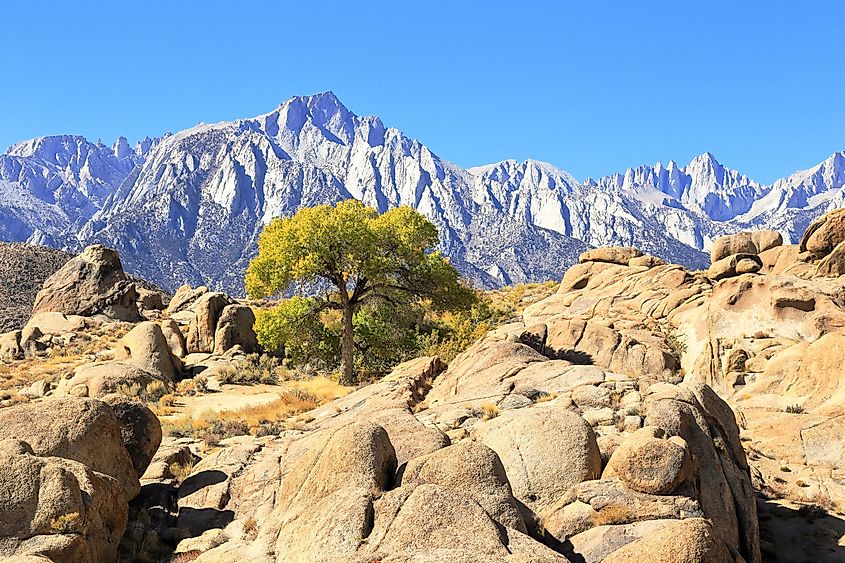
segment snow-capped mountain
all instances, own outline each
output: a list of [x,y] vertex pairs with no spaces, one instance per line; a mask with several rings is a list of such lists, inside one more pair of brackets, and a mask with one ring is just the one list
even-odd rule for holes
[[330,91],[317,95],[291,98],[269,113],[248,119],[199,126],[156,139],[145,139],[132,148],[123,137],[110,147],[73,136],[44,137],[16,144],[0,157],[0,239],[11,241],[28,241],[74,250],[96,241],[119,249],[126,268],[171,289],[182,283],[203,284],[241,294],[243,272],[255,251],[258,233],[272,218],[294,214],[299,208],[354,197],[382,211],[400,205],[413,206],[432,220],[441,231],[441,246],[457,267],[484,287],[559,277],[586,247],[615,244],[630,245],[695,268],[707,264],[706,250],[715,236],[742,228],[774,227],[793,239],[806,223],[830,207],[842,205],[845,180],[845,152],[833,156],[819,166],[765,186],[719,164],[708,152],[681,169],[677,164],[646,166],[583,183],[548,163],[510,160],[465,170],[443,159],[397,129],[386,127],[377,116],[361,117],[349,111]]

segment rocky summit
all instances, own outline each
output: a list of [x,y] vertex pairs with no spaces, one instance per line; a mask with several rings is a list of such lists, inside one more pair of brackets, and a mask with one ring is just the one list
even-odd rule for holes
[[[0,554],[5,561],[390,562],[689,562],[838,561],[845,559],[845,434],[841,425],[845,411],[845,210],[840,208],[811,223],[796,244],[785,244],[780,232],[753,230],[715,239],[708,268],[693,271],[628,246],[591,248],[564,274],[554,293],[528,304],[518,317],[489,331],[447,364],[439,357],[421,357],[399,364],[383,379],[317,397],[317,375],[283,382],[251,378],[274,360],[256,341],[253,309],[260,306],[205,287],[182,286],[173,296],[142,290],[125,275],[118,253],[101,246],[89,247],[44,279],[25,327],[0,336],[2,364],[0,409]],[[281,405],[298,405],[281,418],[269,417]],[[727,212],[714,202],[712,213]]]

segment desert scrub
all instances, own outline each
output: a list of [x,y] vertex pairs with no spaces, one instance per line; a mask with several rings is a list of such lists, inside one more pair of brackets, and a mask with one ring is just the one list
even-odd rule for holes
[[131,398],[140,397],[142,390],[142,386],[138,383],[134,383],[130,384],[121,384],[117,386],[116,391],[119,394]]
[[169,392],[168,386],[163,381],[156,380],[147,384],[144,389],[143,398],[149,402],[157,402]]
[[142,387],[139,383],[125,384],[121,384],[117,386],[116,393],[123,395],[130,398],[136,398],[149,403],[158,403],[159,400],[170,392],[169,386],[161,380],[155,380]]
[[797,404],[793,404],[795,405],[790,405],[786,407],[785,412],[792,414],[803,414],[805,411],[805,407],[804,409],[803,405]]
[[260,436],[275,435],[290,427],[289,419],[302,414],[350,392],[353,388],[341,386],[335,381],[321,376],[305,380],[288,381],[283,384],[287,387],[278,393],[278,399],[234,410],[208,411],[196,417],[184,416],[163,423],[162,430],[165,435],[173,437],[191,437],[197,439],[206,439],[210,443],[230,436],[249,433]]
[[187,396],[200,395],[208,392],[208,378],[202,375],[198,375],[193,378],[184,379],[178,382],[176,388],[176,392],[178,395]]
[[218,371],[217,378],[221,383],[236,384],[276,384],[279,380],[284,379],[283,375],[286,370],[281,364],[281,359],[268,355],[250,354],[236,366],[226,366]]
[[250,517],[245,520],[243,524],[243,528],[245,539],[251,541],[255,539],[257,535],[258,531],[258,527],[257,522],[254,517]]
[[162,423],[162,432],[164,436],[179,438],[190,438],[195,436],[196,426],[194,419],[183,417],[172,421]]

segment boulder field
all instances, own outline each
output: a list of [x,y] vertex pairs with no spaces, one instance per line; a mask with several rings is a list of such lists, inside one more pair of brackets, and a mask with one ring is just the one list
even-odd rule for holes
[[[633,562],[752,563],[797,560],[783,538],[772,536],[767,498],[836,510],[845,499],[845,439],[841,421],[845,408],[845,210],[837,210],[812,224],[799,245],[786,245],[776,232],[741,233],[714,241],[710,269],[693,272],[629,248],[593,248],[566,272],[556,293],[526,308],[519,320],[491,330],[447,365],[435,357],[421,357],[397,366],[390,375],[308,412],[294,429],[224,440],[218,448],[199,453],[187,439],[163,438],[157,418],[140,402],[114,393],[127,382],[171,384],[201,366],[257,349],[249,306],[205,288],[182,288],[152,314],[134,304],[138,317],[116,346],[114,358],[82,366],[54,387],[40,388],[33,401],[0,409],[0,555],[15,560],[114,561],[128,544],[168,545],[176,554],[197,562]],[[101,290],[112,309],[95,299],[61,300],[85,305],[84,310],[38,311],[24,331],[0,336],[0,348],[20,358],[40,354],[51,339],[123,316],[132,292]],[[793,546],[812,561],[842,561],[836,542],[805,533]],[[97,268],[75,266],[63,274],[112,279]],[[184,479],[173,479],[172,464],[190,468]],[[68,287],[48,280],[46,287]]]

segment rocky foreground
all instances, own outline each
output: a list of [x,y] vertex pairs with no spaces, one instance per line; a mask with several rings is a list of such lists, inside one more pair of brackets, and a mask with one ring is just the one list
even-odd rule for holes
[[0,356],[10,365],[31,360],[91,329],[126,332],[112,346],[55,381],[35,380],[3,400],[0,417],[0,554],[15,561],[112,561],[117,560],[341,562],[515,561],[534,562],[689,562],[840,561],[845,557],[837,512],[845,500],[842,374],[845,350],[845,209],[811,224],[799,245],[784,245],[776,232],[743,233],[716,241],[709,270],[695,273],[630,248],[602,248],[586,252],[564,277],[557,293],[528,307],[520,321],[493,330],[446,366],[439,358],[419,358],[398,366],[391,375],[306,413],[295,426],[222,440],[215,448],[203,450],[195,439],[162,437],[160,421],[139,397],[127,397],[126,387],[173,386],[198,373],[212,374],[256,349],[251,308],[222,294],[185,287],[169,302],[128,282],[114,252],[92,246],[45,281],[25,329],[0,336]]

